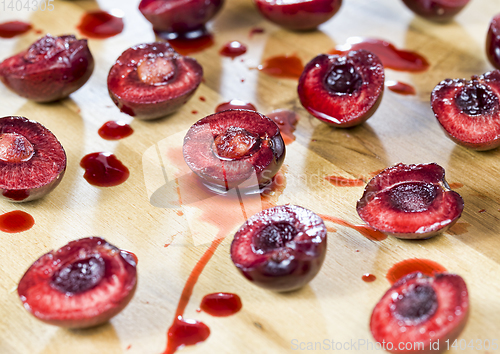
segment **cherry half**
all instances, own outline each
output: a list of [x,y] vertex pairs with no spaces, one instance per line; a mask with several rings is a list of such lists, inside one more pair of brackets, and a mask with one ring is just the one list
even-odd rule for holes
[[496,69],[500,69],[500,14],[496,14],[491,21],[487,34],[486,43],[486,50],[487,56],[490,62]]
[[429,238],[446,230],[456,222],[461,215],[464,205],[463,200],[459,194],[450,189],[444,178],[445,172],[442,167],[434,163],[427,164],[409,165],[399,164],[384,170],[372,179],[366,186],[362,197],[357,204],[357,211],[362,220],[375,229],[399,238],[408,239],[420,239]]
[[231,259],[240,272],[253,283],[261,287],[277,291],[290,291],[302,287],[312,280],[320,270],[326,254],[327,246],[327,230],[322,219],[312,211],[295,205],[281,205],[264,210],[249,218],[240,228],[235,235],[231,245]]
[[[466,324],[469,312],[469,302],[467,286],[460,276],[446,273],[428,277],[416,271],[404,277],[395,283],[383,296],[374,308],[370,322],[370,330],[375,340],[379,343],[384,343],[384,348],[392,353],[417,353],[426,354],[435,353],[439,354],[447,350],[446,342],[451,343],[460,335]],[[412,347],[410,351],[404,346],[412,342]]]
[[435,116],[448,136],[459,145],[478,150],[489,150],[500,146],[500,70],[495,70],[479,76],[473,76],[471,80],[459,79],[447,79],[439,83],[431,93],[431,106]]
[[132,298],[137,284],[136,257],[132,253],[119,249],[98,237],[89,237],[70,242],[58,250],[47,253],[34,262],[21,279],[18,286],[18,293],[25,308],[37,318],[42,321],[54,325],[71,328],[84,328],[98,325],[104,323],[117,314],[127,305]]
[[377,56],[367,50],[349,51],[346,55],[330,55],[322,54],[315,57],[305,67],[298,84],[298,93],[301,103],[308,112],[322,121],[338,127],[350,127],[360,124],[368,119],[376,110],[381,101],[384,88],[384,67]]
[[278,25],[291,30],[310,30],[314,29],[321,24],[327,21],[337,13],[341,6],[343,0],[253,0],[260,13],[268,20]]
[[34,43],[26,50],[3,61],[0,65],[0,79],[7,87],[20,96],[38,102],[49,102],[59,100],[68,96],[84,85],[92,74],[94,66],[94,60],[88,48],[86,39],[77,40],[73,35],[57,37],[47,35]]
[[402,0],[405,5],[416,14],[426,19],[437,22],[448,22],[456,15],[468,4],[470,0]]
[[210,189],[221,192],[234,188],[255,176],[258,186],[245,183],[243,188],[262,188],[268,184],[279,170],[285,158],[285,146],[278,126],[269,118],[257,112],[248,110],[230,109],[213,114],[201,119],[191,127],[184,138],[183,151],[184,160],[193,172],[195,172]]
[[217,14],[223,5],[224,0],[171,0],[167,1],[163,0],[142,0],[139,5],[139,10],[152,25],[155,32],[161,32],[169,34],[170,39],[174,39],[178,36],[191,32],[205,32],[205,24]]
[[50,192],[62,181],[66,168],[66,155],[63,147],[54,135],[46,128],[39,123],[20,116],[0,117],[0,191],[3,197],[10,201],[29,201],[41,198]]
[[124,112],[136,118],[145,120],[154,119],[173,113],[188,101],[197,89],[203,77],[203,69],[195,59],[178,54],[168,43],[159,42],[148,44],[141,44],[127,49],[116,61],[109,72],[107,82],[110,96],[115,104]]

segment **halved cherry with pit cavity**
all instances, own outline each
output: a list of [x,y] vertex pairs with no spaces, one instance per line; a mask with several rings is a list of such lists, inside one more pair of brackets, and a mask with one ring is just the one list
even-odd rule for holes
[[62,146],[55,136],[46,128],[39,123],[20,116],[0,117],[0,191],[3,197],[10,201],[31,201],[42,197],[54,189],[62,180],[66,167],[66,155]]
[[381,101],[384,87],[384,67],[376,55],[366,50],[350,51],[345,55],[330,55],[322,54],[317,56],[306,65],[299,80],[298,93],[301,103],[308,112],[322,121],[338,127],[350,127],[360,124],[368,119],[376,110]]
[[431,93],[431,106],[435,116],[448,136],[459,145],[478,150],[489,150],[500,146],[500,70],[495,70],[479,76],[473,76],[471,80],[459,79],[447,79],[439,83]]
[[58,250],[49,252],[41,257],[29,268],[20,281],[18,287],[18,293],[25,308],[37,318],[47,323],[59,326],[73,328],[84,328],[102,324],[120,312],[129,302],[132,298],[137,284],[137,273],[136,269],[137,259],[134,254],[121,250],[98,237],[89,237],[70,242]]
[[139,119],[155,119],[173,113],[189,100],[201,82],[203,75],[202,68],[195,59],[179,55],[168,43],[157,42],[149,44],[141,44],[128,49],[119,57],[111,69],[107,79],[109,93],[114,103],[119,107],[121,111]]
[[[370,322],[370,330],[375,340],[379,343],[384,343],[384,348],[392,353],[419,353],[423,354],[442,353],[448,349],[446,343],[452,343],[461,333],[467,322],[469,311],[469,302],[467,286],[459,275],[443,273],[430,277],[416,271],[404,277],[395,283],[383,296],[374,308]],[[408,343],[413,343],[409,351]]]
[[261,287],[278,291],[288,291],[297,289],[305,285],[314,278],[319,271],[325,258],[327,246],[327,231],[322,219],[312,211],[295,205],[283,205],[267,209],[252,216],[242,225],[235,235],[231,247],[231,259],[238,269],[248,280]]
[[278,171],[282,164],[285,156],[285,146],[278,127],[274,122],[265,116],[255,111],[230,109],[213,114],[200,120],[190,128],[184,139],[183,152],[184,159],[192,171],[196,173],[209,188],[219,192],[224,192],[232,188],[239,186],[249,190],[253,189],[257,190],[268,184]]
[[71,35],[56,37],[47,35],[34,43],[26,50],[3,61],[0,65],[0,79],[7,87],[22,97],[39,102],[48,102],[65,98],[85,84],[92,74],[94,66],[94,60],[88,47],[86,39],[77,40],[75,36]]
[[370,180],[365,189],[362,197],[357,204],[357,211],[362,220],[375,229],[399,238],[410,239],[420,239],[429,238],[446,230],[456,222],[461,215],[464,205],[463,200],[459,194],[450,189],[444,178],[445,172],[442,167],[434,163],[429,164],[409,165],[399,164],[386,169]]

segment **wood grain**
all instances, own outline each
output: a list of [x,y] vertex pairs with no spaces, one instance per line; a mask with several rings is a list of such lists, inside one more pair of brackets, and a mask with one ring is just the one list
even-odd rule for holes
[[[130,46],[155,40],[151,27],[137,9],[138,2],[102,1],[56,1],[54,12],[24,12],[0,11],[0,21],[23,19],[52,34],[76,33],[75,25],[85,10],[120,8],[125,14],[125,32],[107,40],[88,40],[97,66],[87,85],[59,103],[39,104],[24,100],[0,85],[0,116],[22,115],[42,123],[60,139],[68,154],[68,168],[61,185],[43,200],[25,204],[0,203],[0,212],[20,209],[32,214],[37,223],[31,230],[17,234],[0,233],[0,353],[161,353],[165,349],[166,336],[187,276],[208,245],[195,241],[191,214],[178,215],[174,209],[157,208],[148,201],[160,174],[144,156],[148,149],[158,150],[161,142],[188,129],[195,121],[213,112],[217,104],[235,98],[252,102],[263,113],[280,108],[294,109],[300,116],[295,142],[287,146],[286,187],[278,203],[293,203],[355,223],[361,223],[354,206],[362,194],[363,187],[337,188],[323,179],[329,174],[357,178],[394,164],[436,162],[445,167],[448,181],[464,184],[458,191],[465,200],[465,210],[458,224],[446,233],[426,241],[412,242],[392,238],[372,243],[355,231],[338,225],[329,235],[327,259],[319,275],[302,290],[287,294],[277,294],[257,288],[238,274],[229,257],[230,232],[201,275],[184,315],[208,324],[212,333],[206,342],[179,351],[185,353],[274,353],[325,352],[293,350],[292,341],[307,342],[372,340],[367,324],[373,307],[389,286],[384,274],[395,262],[412,257],[430,258],[465,278],[469,288],[472,309],[468,324],[460,339],[500,339],[500,279],[500,191],[499,187],[500,151],[476,152],[457,146],[443,134],[429,107],[429,95],[436,84],[446,78],[469,77],[492,69],[484,53],[485,36],[491,17],[500,10],[500,0],[473,0],[451,24],[437,25],[415,17],[399,0],[345,0],[339,13],[316,32],[292,33],[263,20],[249,0],[228,0],[220,14],[210,24],[216,45],[194,56],[204,68],[205,80],[193,98],[181,110],[166,118],[149,122],[137,121],[119,112],[107,95],[106,74],[117,57]],[[406,81],[416,87],[417,96],[403,96],[387,91],[377,112],[363,125],[349,129],[334,129],[312,118],[300,105],[294,80],[272,78],[253,69],[265,59],[277,54],[296,54],[305,62],[353,36],[367,36],[389,40],[399,47],[417,51],[429,59],[432,67],[425,73],[411,74],[386,70],[386,79]],[[139,285],[135,297],[125,310],[105,325],[87,330],[66,330],[40,323],[24,310],[16,292],[17,283],[31,263],[44,253],[77,238],[98,235],[138,256]],[[97,151],[113,151],[131,170],[129,181],[112,189],[89,186],[78,163],[85,154]],[[222,291],[240,294],[244,307],[238,314],[224,319],[195,312],[205,294]],[[99,138],[97,129],[108,120],[129,121],[135,131],[133,135],[115,143]],[[13,39],[0,39],[0,61],[30,45],[39,35],[32,32]],[[248,45],[248,53],[233,60],[219,56],[218,50],[231,39]],[[378,276],[374,283],[364,283],[360,277],[367,272]],[[249,36],[252,27],[263,27],[266,32]],[[212,228],[201,228],[208,238],[215,236]],[[365,348],[357,351],[364,353],[374,352]],[[468,348],[460,353],[478,352]]]

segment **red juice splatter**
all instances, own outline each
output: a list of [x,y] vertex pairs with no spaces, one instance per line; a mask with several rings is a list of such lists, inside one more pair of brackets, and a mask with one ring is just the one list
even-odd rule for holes
[[0,38],[12,38],[14,37],[25,33],[32,29],[32,25],[29,23],[21,21],[10,21],[6,22],[0,23]]
[[127,123],[119,121],[109,121],[104,123],[98,131],[98,133],[103,139],[110,140],[118,140],[129,136],[133,133],[133,129]]
[[402,82],[390,80],[387,80],[385,83],[386,87],[390,90],[396,93],[403,95],[415,95],[416,91],[414,87],[408,84]]
[[296,55],[279,55],[273,57],[267,58],[262,64],[257,67],[258,70],[268,75],[280,78],[298,79],[301,75],[304,69],[304,66],[301,59]]
[[416,272],[420,272],[425,275],[432,276],[437,273],[442,273],[447,272],[446,268],[436,262],[426,259],[411,258],[397,263],[390,268],[387,273],[386,277],[391,284],[393,284],[403,277],[409,274]]
[[118,185],[126,181],[129,176],[129,169],[120,162],[114,154],[103,152],[97,152],[86,155],[82,159],[79,165],[85,169],[84,178],[92,185],[103,187],[109,187]]
[[225,44],[219,51],[220,55],[232,58],[233,59],[238,56],[242,55],[247,52],[247,47],[242,43],[238,41],[232,41],[230,42]]
[[367,225],[355,225],[336,217],[320,214],[318,214],[321,218],[327,221],[333,222],[337,224],[351,228],[359,232],[364,236],[370,240],[375,241],[381,241],[386,239],[387,235],[381,232],[374,229]]
[[111,13],[101,10],[91,11],[84,14],[76,28],[85,36],[90,38],[101,39],[112,37],[122,32],[124,28],[124,23],[121,16],[116,16]]
[[296,130],[296,126],[300,118],[300,116],[293,111],[289,110],[285,110],[279,109],[272,112],[266,115],[272,120],[279,126],[282,137],[286,146],[294,141],[295,141],[295,135],[292,133]]
[[29,214],[23,211],[19,210],[8,212],[0,215],[0,230],[7,233],[17,233],[21,232],[26,231],[32,228],[35,223],[34,218]]
[[362,280],[366,282],[374,282],[376,280],[376,276],[372,274],[367,273],[362,276]]
[[204,296],[202,300],[200,305],[200,309],[209,314],[213,316],[220,317],[224,317],[232,315],[238,312],[242,307],[242,303],[240,298],[238,295],[230,293],[212,293]]

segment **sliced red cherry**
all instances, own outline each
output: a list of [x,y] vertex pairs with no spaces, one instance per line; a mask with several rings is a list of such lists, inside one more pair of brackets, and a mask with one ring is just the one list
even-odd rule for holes
[[189,100],[201,82],[203,75],[202,68],[195,59],[179,55],[168,43],[156,42],[149,44],[142,44],[127,49],[117,60],[109,72],[107,81],[109,93],[114,103],[119,107],[121,111],[139,119],[153,119],[168,115],[177,110]]
[[360,124],[369,118],[377,109],[382,97],[384,86],[384,67],[377,56],[366,50],[350,51],[345,55],[328,55],[322,54],[317,56],[307,64],[299,80],[298,89],[299,99],[306,110],[318,119],[338,127],[350,127]]
[[172,33],[172,40],[179,34],[203,30],[205,24],[217,14],[223,5],[224,0],[171,0],[167,1],[161,0],[142,0],[139,5],[139,10],[151,24],[152,22],[153,28],[156,32],[161,32]]
[[30,267],[21,280],[18,286],[18,293],[25,308],[37,318],[47,323],[59,326],[73,328],[83,328],[102,324],[117,314],[129,303],[135,291],[137,282],[136,266],[137,258],[132,253],[119,249],[98,237],[89,237],[70,242],[58,250],[49,252],[41,257]]
[[[464,281],[460,276],[452,274],[438,274],[433,277],[429,277],[417,272],[408,275],[396,282],[383,296],[374,308],[370,322],[370,330],[375,340],[380,343],[385,343],[384,348],[392,353],[441,353],[447,350],[446,342],[451,343],[460,335],[466,324],[469,312],[469,303],[467,287]],[[412,343],[411,350],[408,350],[408,343]]]
[[431,93],[431,105],[435,116],[448,136],[459,145],[478,150],[489,150],[500,146],[500,70],[495,70],[480,76],[475,76],[469,81],[462,79],[447,79],[439,83]]
[[471,0],[402,0],[405,5],[416,14],[428,20],[439,22],[446,22],[452,20],[454,16],[458,14],[469,2]]
[[325,258],[327,246],[327,231],[322,219],[312,211],[295,205],[283,205],[270,208],[253,215],[242,225],[235,235],[231,245],[231,259],[241,273],[252,282],[261,287],[278,291],[288,291],[297,289],[305,285],[314,278],[319,271]]
[[31,201],[42,197],[52,191],[62,180],[66,167],[66,155],[62,146],[55,136],[46,128],[39,123],[20,116],[0,117],[0,190],[3,196],[10,201]]
[[337,13],[341,6],[343,0],[257,0],[253,0],[259,11],[265,18],[274,23],[285,28],[293,30],[309,30],[314,29],[321,24],[327,21]]
[[487,34],[486,45],[486,50],[487,56],[490,62],[495,68],[500,69],[500,14],[496,14],[491,21]]
[[445,231],[457,221],[463,210],[464,203],[459,194],[451,190],[444,179],[445,172],[442,167],[434,163],[427,164],[409,165],[399,164],[386,169],[370,180],[365,189],[362,197],[357,204],[357,211],[360,217],[372,228],[399,238],[412,239],[419,239],[428,238]]
[[230,109],[210,115],[200,120],[190,128],[184,139],[183,152],[184,159],[191,170],[197,174],[209,188],[223,192],[235,187],[255,176],[258,186],[246,183],[244,188],[260,188],[268,184],[278,171],[284,161],[285,153],[285,146],[278,127],[274,122],[265,116],[255,111]]
[[86,39],[77,40],[73,35],[57,37],[47,35],[34,43],[26,50],[3,61],[0,65],[0,78],[6,86],[20,96],[37,102],[48,102],[65,98],[85,84],[92,74],[94,66],[94,60],[88,48]]

